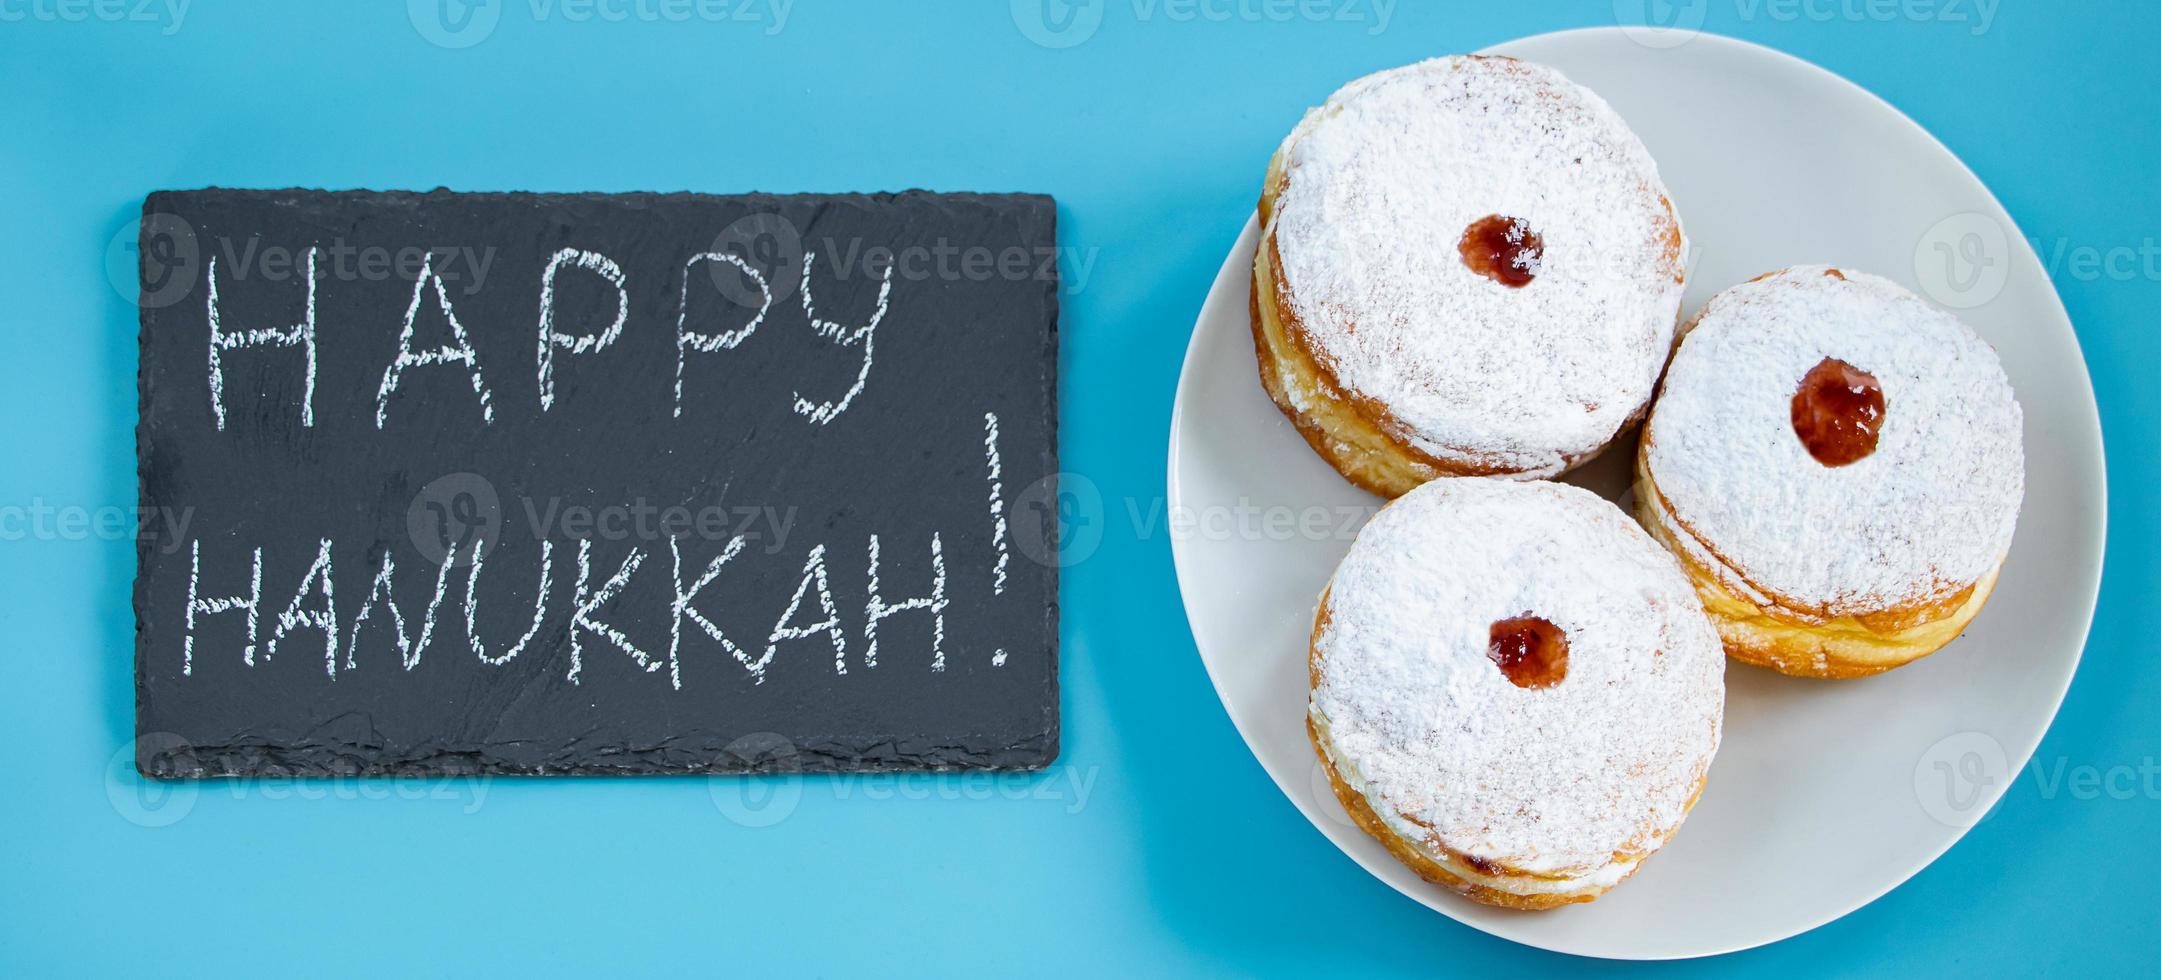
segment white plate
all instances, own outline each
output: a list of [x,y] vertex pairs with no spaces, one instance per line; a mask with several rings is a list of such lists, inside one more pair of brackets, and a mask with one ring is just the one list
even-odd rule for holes
[[[1938,655],[1869,681],[1810,682],[1737,665],[1730,668],[1726,735],[1700,803],[1676,838],[1635,877],[1595,903],[1546,913],[1515,913],[1473,904],[1419,880],[1352,824],[1330,792],[1304,733],[1306,642],[1314,601],[1357,527],[1380,501],[1346,484],[1302,442],[1260,389],[1248,325],[1248,283],[1257,230],[1250,220],[1216,280],[1191,338],[1172,420],[1168,488],[1179,582],[1197,645],[1228,713],[1261,763],[1309,820],[1350,857],[1399,891],[1474,928],[1537,947],[1595,956],[1650,959],[1706,955],[1776,941],[1830,921],[1884,894],[1936,858],[1986,813],[2037,745],[2072,678],[2091,620],[2103,554],[2105,508],[2102,442],[2090,383],[2069,321],[2036,256],[1988,190],[1942,145],[1887,103],[1825,70],[1764,48],[1711,35],[1647,37],[1603,28],[1532,37],[1489,50],[1553,65],[1605,97],[1633,126],[1655,155],[1697,250],[1686,304],[1691,311],[1717,290],[1791,263],[1824,262],[1886,274],[1959,313],[1999,351],[2025,412],[2028,486],[2015,542],[1992,601],[1961,640]],[[1624,445],[1570,479],[1619,497],[1633,449]],[[1256,157],[1249,178],[1258,187],[1264,162]]]

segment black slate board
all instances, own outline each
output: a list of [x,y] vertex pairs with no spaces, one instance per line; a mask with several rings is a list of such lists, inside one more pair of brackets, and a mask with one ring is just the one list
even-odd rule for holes
[[[137,445],[144,528],[135,585],[138,767],[147,776],[388,773],[637,773],[1043,767],[1058,753],[1055,204],[1034,195],[573,195],[206,190],[153,193],[145,203]],[[884,609],[870,648],[872,536]],[[543,279],[552,263],[552,328],[543,328]],[[579,598],[599,604],[574,623]]]

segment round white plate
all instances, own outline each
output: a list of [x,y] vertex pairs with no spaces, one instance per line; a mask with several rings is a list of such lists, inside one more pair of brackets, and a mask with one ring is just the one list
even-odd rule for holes
[[[1700,802],[1675,839],[1630,880],[1595,903],[1537,914],[1478,906],[1421,881],[1351,823],[1329,790],[1304,733],[1306,645],[1315,598],[1378,499],[1348,485],[1306,446],[1261,390],[1247,321],[1255,227],[1251,220],[1225,262],[1195,326],[1179,386],[1169,449],[1169,500],[1179,581],[1197,646],[1230,717],[1273,779],[1322,833],[1379,879],[1449,917],[1516,942],[1577,954],[1644,959],[1706,955],[1776,941],[1832,920],[1882,895],[1928,864],[1984,816],[2037,745],[2074,673],[2092,616],[2103,554],[2105,507],[2102,445],[2093,393],[2071,325],[2035,254],[1990,192],[1941,144],[1890,105],[1831,73],[1780,53],[1728,38],[1601,29],[1536,36],[1489,50],[1555,66],[1603,96],[1632,124],[1657,159],[1695,247],[1686,307],[1692,311],[1717,290],[1791,263],[1824,262],[1888,275],[1958,313],[1998,350],[2025,412],[2028,485],[2015,542],[1992,601],[1963,637],[1940,654],[1874,679],[1818,683],[1732,665],[1725,739]],[[1618,498],[1625,490],[1630,443],[1568,478]],[[1264,160],[1254,159],[1250,178],[1258,188]]]

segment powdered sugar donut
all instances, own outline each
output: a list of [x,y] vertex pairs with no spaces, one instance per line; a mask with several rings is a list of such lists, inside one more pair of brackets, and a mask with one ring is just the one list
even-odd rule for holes
[[1676,831],[1700,791],[1721,736],[1725,660],[1688,582],[1672,560],[1618,508],[1587,491],[1557,483],[1465,479],[1430,482],[1393,501],[1361,532],[1321,598],[1311,640],[1308,730],[1340,800],[1359,824],[1423,877],[1487,904],[1536,910],[1592,900],[1631,874]]
[[1878,673],[1929,654],[1955,638],[1986,602],[2010,545],[2024,489],[2021,411],[1995,353],[1963,323],[1886,279],[1823,265],[1778,271],[1719,294],[1693,320],[1666,377],[1636,461],[1638,518],[1684,562],[1732,657],[1800,676],[1849,677]]
[[1435,59],[1354,80],[1305,117],[1272,157],[1259,209],[1264,234],[1255,258],[1252,322],[1263,385],[1316,451],[1354,483],[1388,497],[1440,475],[1553,476],[1594,455],[1642,415],[1671,347],[1682,295],[1684,238],[1654,164],[1641,142],[1605,102],[1550,68],[1506,58],[1460,56]]

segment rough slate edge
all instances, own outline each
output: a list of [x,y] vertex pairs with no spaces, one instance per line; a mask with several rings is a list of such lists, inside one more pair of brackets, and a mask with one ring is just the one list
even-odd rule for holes
[[[801,747],[784,754],[740,754],[728,746],[667,745],[623,752],[624,766],[583,765],[551,768],[530,768],[490,762],[469,751],[449,751],[391,762],[369,762],[326,745],[304,748],[269,745],[194,746],[169,733],[136,730],[136,769],[141,776],[158,779],[252,778],[267,774],[297,776],[500,775],[744,775],[784,772],[835,773],[906,771],[1043,771],[1056,762],[1062,752],[1061,563],[1046,568],[1051,597],[1044,609],[1050,661],[1048,717],[1042,734],[994,753],[978,754],[979,764],[960,765],[912,761],[921,756],[944,760],[949,746],[876,740],[848,754]],[[137,255],[147,255],[155,204],[163,195],[231,191],[247,193],[367,193],[506,197],[545,196],[626,197],[663,200],[679,196],[767,199],[859,197],[882,201],[906,194],[983,199],[1038,200],[1049,207],[1052,247],[1058,249],[1058,217],[1055,196],[1025,193],[938,192],[921,189],[877,193],[535,192],[459,192],[440,186],[429,192],[304,188],[254,189],[211,186],[189,191],[158,191],[145,196]],[[1045,297],[1048,325],[1045,340],[1051,376],[1044,395],[1053,499],[1062,485],[1059,457],[1062,314],[1062,271],[1055,264]],[[130,652],[134,668],[136,718],[141,719],[145,682],[141,643],[146,601],[142,568],[152,541],[138,534],[137,565],[130,585],[135,624]],[[138,299],[136,466],[139,508],[151,506],[146,493],[143,404],[147,404],[147,376],[139,355],[153,310]],[[824,747],[842,744],[840,739],[825,738]]]

